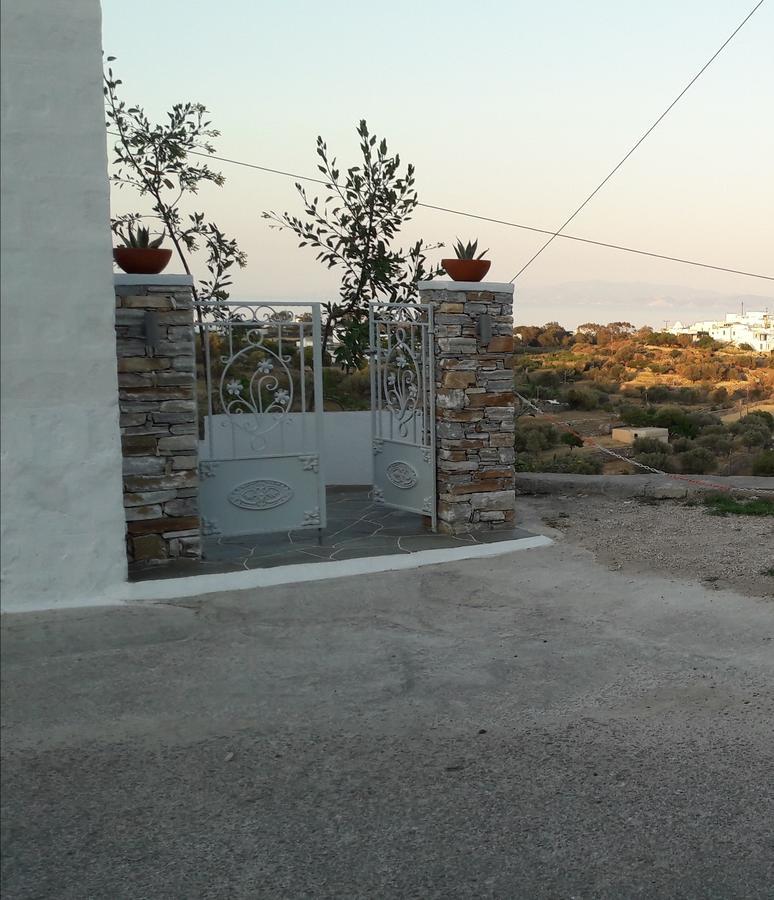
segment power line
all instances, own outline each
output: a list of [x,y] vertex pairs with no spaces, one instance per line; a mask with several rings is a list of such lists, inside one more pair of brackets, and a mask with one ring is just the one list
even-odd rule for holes
[[458,215],[544,234],[551,234],[564,239],[646,256],[719,271],[774,281],[774,276],[765,275],[696,261],[629,247],[566,234],[556,234],[547,229],[542,229],[447,208],[420,203],[419,206]]
[[[417,206],[423,208],[537,233],[553,235],[562,239],[589,244],[616,250],[718,271],[766,280],[774,281],[774,276],[766,275],[672,256],[625,246],[562,233],[558,234],[549,230],[501,219],[432,204],[418,202]],[[222,162],[311,183],[327,186],[331,182],[317,178],[218,155],[194,151],[187,151],[191,155]],[[107,132],[114,136],[120,136],[114,132]]]
[[[432,204],[419,202],[417,206],[428,209],[542,234],[547,234],[564,239],[680,263],[740,275],[774,281],[774,276],[765,275],[701,262],[643,250],[617,244],[590,239],[574,235],[560,234],[549,230],[501,219]],[[191,155],[195,155],[290,178],[323,185],[330,185],[328,181],[229,158],[191,151]]]
[[759,1],[732,33],[655,121],[608,174],[565,221],[514,276],[509,280],[511,284],[532,264],[563,230],[579,213],[623,165],[627,160],[666,116],[720,54],[763,3],[764,0]]

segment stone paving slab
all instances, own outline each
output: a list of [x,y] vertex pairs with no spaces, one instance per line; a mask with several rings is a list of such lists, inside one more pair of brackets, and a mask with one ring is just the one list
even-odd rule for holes
[[132,567],[131,578],[136,581],[262,568],[337,560],[345,560],[432,550],[456,548],[472,544],[514,540],[534,536],[530,532],[520,528],[471,534],[452,535],[431,532],[422,516],[373,503],[366,488],[349,490],[329,489],[327,500],[327,527],[275,534],[204,539],[203,550],[204,558],[200,561],[181,560],[162,565]]

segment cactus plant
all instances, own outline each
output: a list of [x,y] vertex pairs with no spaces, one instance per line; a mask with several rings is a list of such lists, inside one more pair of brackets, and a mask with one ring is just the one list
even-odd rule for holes
[[478,241],[468,242],[466,245],[458,238],[454,245],[454,249],[457,259],[470,260],[481,260],[489,250],[485,250],[476,257],[476,253],[478,245]]
[[164,240],[165,234],[164,230],[158,238],[152,239],[149,229],[139,225],[137,226],[136,233],[131,224],[128,227],[126,235],[121,235],[125,242],[125,246],[137,249],[158,249]]
[[150,230],[140,225],[138,221],[120,222],[113,220],[112,229],[123,242],[123,246],[113,247],[113,257],[119,267],[129,274],[158,274],[167,266],[173,250],[160,247],[166,233],[164,229],[158,237],[152,237]]

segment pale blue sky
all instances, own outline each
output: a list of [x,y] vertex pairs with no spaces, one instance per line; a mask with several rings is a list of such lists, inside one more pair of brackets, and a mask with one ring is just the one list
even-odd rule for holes
[[[355,123],[362,117],[417,169],[420,200],[547,228],[557,227],[653,121],[754,5],[753,0],[621,0],[510,2],[302,2],[103,0],[104,49],[116,57],[125,97],[158,116],[173,102],[190,99],[206,103],[221,134],[218,153],[274,167],[315,175],[315,136],[322,134],[344,164],[356,161]],[[769,0],[616,176],[567,229],[572,234],[774,275],[774,116],[774,1]],[[560,286],[569,282],[643,282],[674,287],[660,291],[621,287],[621,310],[613,300],[610,312],[645,322],[712,314],[738,295],[763,294],[774,310],[773,284],[556,240],[517,282],[518,319],[559,319],[572,325],[589,318],[582,298]],[[235,295],[244,298],[325,299],[335,293],[336,280],[286,234],[271,231],[259,217],[262,209],[299,209],[291,180],[223,165],[226,187],[203,194],[200,203],[249,253],[249,267],[237,276]],[[449,243],[457,236],[476,237],[490,249],[492,280],[509,280],[540,244],[540,236],[420,209],[405,236]],[[701,291],[717,291],[720,297],[704,299]]]

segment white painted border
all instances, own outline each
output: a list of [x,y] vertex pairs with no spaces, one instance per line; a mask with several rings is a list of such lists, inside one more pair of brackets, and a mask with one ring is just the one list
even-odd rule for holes
[[157,602],[194,596],[332,579],[390,571],[410,570],[421,567],[478,558],[501,556],[520,551],[549,546],[555,543],[549,538],[539,535],[528,538],[450,548],[336,561],[280,566],[273,568],[190,576],[176,579],[160,579],[124,584],[98,597],[82,598],[59,603],[31,604],[27,602],[18,606],[9,601],[3,613],[34,612],[55,609],[113,606],[120,606],[140,601]]
[[128,601],[165,600],[206,594],[323,580],[389,571],[409,570],[425,566],[477,558],[492,557],[554,544],[551,539],[539,535],[528,538],[451,548],[315,563],[306,563],[245,571],[192,576],[183,578],[137,582],[128,585]]

